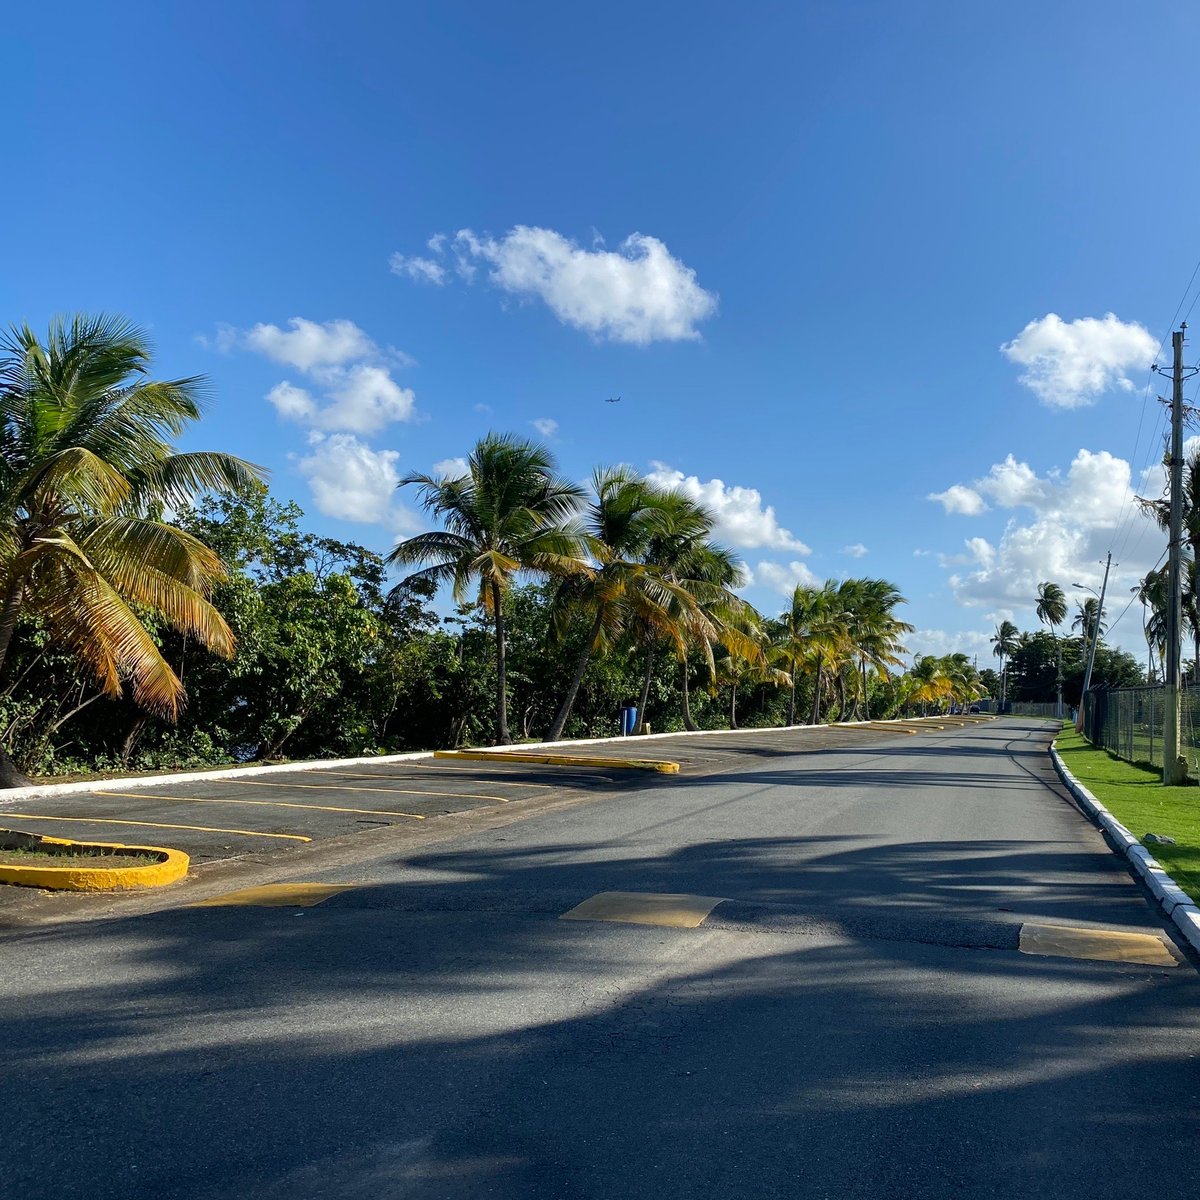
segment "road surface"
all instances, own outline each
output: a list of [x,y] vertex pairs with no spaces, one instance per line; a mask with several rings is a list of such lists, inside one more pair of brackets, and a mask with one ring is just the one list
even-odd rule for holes
[[[376,852],[370,859],[300,876],[311,889],[8,932],[0,940],[0,1131],[6,1151],[5,1193],[24,1200],[127,1199],[370,1200],[672,1200],[695,1197],[931,1198],[1124,1197],[1147,1185],[1157,1197],[1195,1197],[1193,1151],[1200,1133],[1200,985],[1194,965],[1171,949],[1158,914],[1052,777],[1046,724],[1018,720],[796,753],[762,744],[722,773],[653,779],[501,824]],[[1044,925],[1095,931],[1080,941],[1037,938]],[[1134,947],[1132,963],[1094,960],[1106,946]]]

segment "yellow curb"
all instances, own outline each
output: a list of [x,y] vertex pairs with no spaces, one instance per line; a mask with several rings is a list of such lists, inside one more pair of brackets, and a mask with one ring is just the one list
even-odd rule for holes
[[0,883],[54,890],[91,891],[128,890],[164,886],[187,876],[190,860],[186,853],[170,848],[76,841],[13,831],[0,831],[0,842],[34,848],[42,846],[100,848],[120,853],[152,854],[161,856],[161,861],[143,866],[115,868],[93,867],[33,867],[0,865]]
[[832,723],[824,727],[833,730],[840,730],[851,731],[862,730],[871,732],[876,731],[891,731],[916,735],[918,730],[900,726],[862,723]]
[[664,773],[678,773],[680,763],[664,760],[624,759],[617,758],[525,753],[504,751],[440,750],[434,753],[435,758],[450,759],[468,759],[477,761],[531,763],[555,766],[580,766],[643,770]]

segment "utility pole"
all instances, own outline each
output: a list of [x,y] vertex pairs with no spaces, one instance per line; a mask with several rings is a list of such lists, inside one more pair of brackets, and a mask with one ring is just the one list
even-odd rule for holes
[[1077,728],[1082,728],[1085,698],[1090,687],[1101,622],[1104,610],[1103,606],[1107,583],[1111,566],[1111,550],[1106,557],[1104,576],[1099,596],[1096,618],[1093,626],[1092,635],[1079,709]]
[[1183,349],[1186,326],[1185,321],[1180,329],[1172,333],[1173,351],[1170,458],[1169,462],[1170,506],[1168,574],[1168,597],[1165,676],[1163,785],[1179,785],[1186,781],[1187,763],[1180,755],[1182,562],[1183,482],[1183,384],[1184,380]]

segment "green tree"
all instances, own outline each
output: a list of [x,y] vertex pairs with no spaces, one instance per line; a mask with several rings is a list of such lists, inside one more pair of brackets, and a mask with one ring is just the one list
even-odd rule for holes
[[[120,697],[127,686],[136,705],[173,720],[185,698],[184,686],[162,654],[146,621],[162,622],[224,657],[233,654],[234,635],[208,597],[226,573],[216,553],[160,516],[164,508],[178,506],[200,490],[238,490],[258,478],[258,469],[232,456],[206,452],[176,453],[172,440],[200,415],[201,379],[151,380],[150,350],[144,333],[119,317],[80,315],[53,323],[43,341],[27,326],[10,329],[0,345],[0,679],[20,617],[33,616],[56,644],[68,650],[106,696]],[[25,782],[0,748],[0,787]]]
[[474,446],[465,473],[457,477],[414,474],[403,479],[399,486],[417,486],[423,508],[441,521],[443,528],[407,539],[394,548],[387,561],[401,566],[428,564],[413,575],[436,584],[451,583],[455,601],[465,603],[473,583],[479,585],[475,600],[493,623],[496,650],[495,737],[500,745],[510,742],[507,710],[504,599],[518,573],[530,572],[559,577],[583,571],[584,538],[575,523],[584,490],[555,474],[554,458],[546,447],[507,435],[491,433]]

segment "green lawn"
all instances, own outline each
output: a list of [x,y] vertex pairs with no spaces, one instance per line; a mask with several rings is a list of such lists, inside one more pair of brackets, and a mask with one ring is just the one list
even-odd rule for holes
[[1148,845],[1147,849],[1194,900],[1200,901],[1200,787],[1163,787],[1159,773],[1118,760],[1105,751],[1094,747],[1068,724],[1054,742],[1066,766],[1133,835],[1142,840],[1150,832],[1175,838],[1177,845]]

